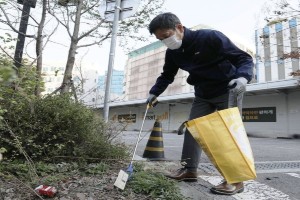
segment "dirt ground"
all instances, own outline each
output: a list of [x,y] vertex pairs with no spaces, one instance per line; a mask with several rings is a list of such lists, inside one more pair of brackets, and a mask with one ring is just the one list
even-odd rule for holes
[[8,179],[0,175],[0,200],[33,200],[40,199],[63,200],[101,200],[130,199],[135,200],[148,199],[150,198],[145,195],[136,194],[129,188],[122,191],[113,185],[117,177],[119,170],[115,167],[114,169],[109,171],[102,175],[88,176],[73,175],[64,180],[52,185],[57,189],[56,195],[52,198],[47,197],[43,196],[39,196],[35,193],[33,188],[25,184],[16,178]]
[[[141,194],[134,193],[130,187],[126,187],[124,191],[117,188],[113,185],[121,168],[125,165],[116,164],[114,167],[103,174],[99,175],[83,176],[76,174],[76,173],[57,183],[52,185],[56,188],[58,192],[56,194],[53,198],[42,196],[38,196],[35,192],[33,188],[25,184],[16,178],[12,178],[8,179],[0,175],[0,200],[35,200],[39,199],[62,200],[120,200],[124,199],[131,200],[144,200],[151,199],[149,196]],[[174,166],[174,164],[158,163],[152,162],[145,165],[145,169],[156,169],[161,171],[161,172],[165,171]],[[43,182],[41,179],[41,183]]]

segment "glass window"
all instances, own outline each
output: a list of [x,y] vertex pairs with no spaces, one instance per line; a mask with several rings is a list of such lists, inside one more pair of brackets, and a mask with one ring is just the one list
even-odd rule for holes
[[277,23],[276,25],[275,23],[275,28],[276,32],[278,32],[282,31],[282,23]]
[[269,27],[267,26],[268,27],[264,27],[263,30],[263,34],[267,36],[269,35]]
[[294,19],[289,20],[289,27],[292,28],[297,26],[297,23],[296,18],[292,18]]
[[277,62],[279,64],[284,64],[284,60],[282,59],[278,59]]

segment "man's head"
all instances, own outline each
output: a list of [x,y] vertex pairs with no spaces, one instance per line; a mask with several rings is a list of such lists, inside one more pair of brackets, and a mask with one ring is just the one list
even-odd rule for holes
[[177,49],[181,46],[184,33],[184,29],[178,17],[172,13],[168,12],[169,13],[164,13],[157,16],[150,22],[149,26],[149,30],[150,34],[154,34],[155,35],[157,39],[161,40],[168,48],[173,49]]

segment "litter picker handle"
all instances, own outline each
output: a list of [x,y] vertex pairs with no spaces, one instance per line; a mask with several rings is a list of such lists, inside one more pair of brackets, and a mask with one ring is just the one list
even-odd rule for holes
[[147,104],[146,109],[142,123],[141,128],[139,132],[137,141],[136,142],[134,151],[132,157],[130,164],[131,166],[133,162],[133,161],[137,148],[137,146],[139,142],[141,134],[145,120],[149,107],[150,109],[150,104]]
[[151,104],[151,106],[149,102],[147,106],[149,105],[151,107],[155,107],[158,103],[158,101],[156,97]]

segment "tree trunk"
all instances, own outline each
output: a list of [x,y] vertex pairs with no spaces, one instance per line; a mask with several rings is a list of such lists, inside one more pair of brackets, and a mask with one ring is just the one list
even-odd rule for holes
[[75,21],[74,29],[73,34],[71,39],[70,50],[69,48],[68,58],[64,75],[61,92],[62,94],[65,93],[69,92],[71,85],[72,76],[73,66],[74,68],[76,49],[77,51],[78,40],[80,25],[80,21],[82,8],[83,4],[83,0],[78,0],[78,5],[77,5]]
[[40,84],[42,79],[41,76],[43,60],[43,30],[46,18],[46,10],[47,0],[43,0],[43,4],[41,20],[38,27],[36,43],[36,54],[37,58],[36,75],[36,79],[35,94],[38,98],[40,96],[41,90],[41,86]]

